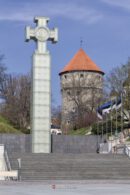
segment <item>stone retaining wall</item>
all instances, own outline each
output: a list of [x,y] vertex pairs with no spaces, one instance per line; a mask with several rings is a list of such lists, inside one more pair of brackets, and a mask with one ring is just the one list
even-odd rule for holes
[[[57,135],[53,135],[52,138],[52,152],[55,153],[95,153],[97,150],[97,143],[101,142],[101,138],[99,135],[98,137],[93,135],[83,136]],[[4,144],[10,153],[11,152],[26,152],[26,153],[31,151],[31,136],[22,134],[21,135],[11,134],[0,134],[0,144]]]

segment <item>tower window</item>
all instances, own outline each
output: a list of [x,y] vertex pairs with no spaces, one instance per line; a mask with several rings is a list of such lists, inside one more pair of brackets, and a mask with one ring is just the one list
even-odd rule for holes
[[72,111],[75,112],[75,108],[73,106]]
[[64,75],[64,78],[67,79],[67,75]]
[[67,95],[70,95],[70,91],[67,91]]
[[80,91],[78,89],[77,94],[78,95],[80,95]]
[[80,74],[80,78],[83,78],[85,76],[82,74]]
[[97,76],[97,77],[100,81],[102,79],[100,75]]

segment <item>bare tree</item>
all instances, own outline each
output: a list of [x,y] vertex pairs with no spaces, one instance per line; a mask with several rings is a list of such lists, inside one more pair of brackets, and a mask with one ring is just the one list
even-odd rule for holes
[[53,106],[52,111],[52,120],[51,120],[53,124],[60,127],[61,125],[61,106]]
[[30,122],[30,99],[30,77],[29,75],[25,75],[17,76],[8,75],[3,83],[3,88],[1,92],[1,96],[3,99],[4,100],[1,107],[1,113],[13,124],[17,127],[21,129],[26,129],[28,126]]
[[119,97],[120,95],[122,98],[123,120],[126,120],[126,118],[128,122],[126,122],[126,124],[129,123],[130,125],[130,60],[129,58],[127,63],[117,67],[111,70],[111,71],[106,78],[105,82],[106,84],[106,89],[109,93],[108,92],[108,97],[111,96]]
[[30,116],[29,112],[30,108],[30,76],[28,75],[21,75],[17,76],[11,75],[7,73],[7,69],[4,63],[4,55],[0,54],[0,113],[5,117],[13,124],[17,127],[23,129],[27,128],[28,124],[29,126]]
[[113,91],[117,92],[119,95],[122,91],[124,83],[128,77],[128,76],[130,73],[130,60],[129,58],[127,63],[112,69],[111,71],[107,76],[105,81],[105,85],[107,89],[107,91],[108,89],[110,93]]
[[4,82],[6,81],[7,75],[8,75],[6,71],[7,69],[3,61],[4,61],[5,58],[3,54],[0,54],[0,98],[2,98],[3,88]]

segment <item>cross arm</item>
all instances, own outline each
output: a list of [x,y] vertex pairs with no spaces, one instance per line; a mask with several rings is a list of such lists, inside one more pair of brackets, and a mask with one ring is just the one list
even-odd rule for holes
[[58,42],[58,30],[59,29],[55,28],[54,29],[50,31],[50,35],[49,40],[53,41],[51,42],[54,43]]
[[47,17],[38,17],[38,16],[34,18],[34,22],[40,27],[41,26],[46,26],[49,21],[49,18]]
[[28,28],[27,26],[25,31],[26,33],[26,42],[27,42],[31,39],[35,39],[35,33],[34,29],[33,29],[28,26]]

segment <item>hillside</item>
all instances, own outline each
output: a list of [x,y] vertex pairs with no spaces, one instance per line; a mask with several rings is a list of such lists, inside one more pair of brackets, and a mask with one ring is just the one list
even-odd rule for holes
[[82,129],[72,130],[67,133],[70,135],[84,135],[91,134],[88,132],[91,132],[90,128],[80,128]]
[[4,118],[0,116],[0,133],[13,133],[20,134],[21,132],[12,126],[9,122],[10,121],[8,121]]

